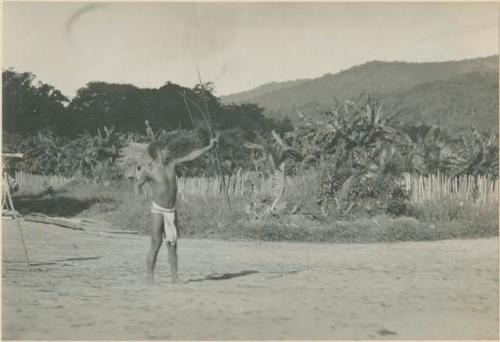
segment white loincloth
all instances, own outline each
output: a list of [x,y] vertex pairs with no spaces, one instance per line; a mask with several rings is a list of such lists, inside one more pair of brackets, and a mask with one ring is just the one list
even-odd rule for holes
[[152,205],[151,213],[155,214],[159,214],[163,216],[165,237],[166,241],[170,243],[171,245],[175,245],[177,240],[176,214],[175,208],[164,208],[160,206],[155,202],[153,200]]

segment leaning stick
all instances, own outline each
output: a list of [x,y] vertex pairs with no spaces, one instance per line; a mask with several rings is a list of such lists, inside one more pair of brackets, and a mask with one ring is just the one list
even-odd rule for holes
[[6,188],[5,192],[6,192],[7,197],[9,205],[12,211],[13,215],[18,227],[25,257],[26,264],[28,272],[31,272],[30,263],[27,247],[25,241],[24,236],[19,218],[14,206],[11,195],[9,187],[8,180],[4,178],[4,184],[3,184]]
[[14,153],[2,152],[2,157],[13,158],[18,158],[22,159],[26,157],[26,155],[21,153]]
[[284,191],[285,185],[286,170],[284,169],[283,168],[283,172],[282,183],[279,192],[277,196],[273,202],[271,206],[270,211],[272,212],[277,204]]
[[[2,169],[4,192],[6,195],[8,204],[12,211],[13,215],[18,227],[25,257],[26,264],[28,272],[31,272],[30,263],[27,247],[24,239],[24,235],[22,229],[18,214],[15,209],[12,198],[10,190],[9,177],[5,170],[6,169]],[[24,159],[27,155],[20,153],[14,153],[2,152],[2,158],[11,158]]]

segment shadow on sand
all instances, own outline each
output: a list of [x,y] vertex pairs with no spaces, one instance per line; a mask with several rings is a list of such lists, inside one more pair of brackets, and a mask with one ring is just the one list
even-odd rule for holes
[[211,280],[225,280],[249,275],[254,274],[260,272],[253,270],[245,270],[238,272],[232,273],[214,274],[210,274],[203,278],[196,279],[192,279],[185,282],[187,283],[192,282],[197,282]]

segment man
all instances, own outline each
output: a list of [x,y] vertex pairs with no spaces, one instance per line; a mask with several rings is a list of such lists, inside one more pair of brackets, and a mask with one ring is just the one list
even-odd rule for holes
[[154,279],[154,269],[158,253],[162,243],[162,237],[164,236],[167,242],[168,256],[173,284],[179,281],[177,273],[177,234],[178,236],[176,205],[177,186],[175,168],[178,164],[194,160],[213,148],[218,139],[211,139],[210,143],[207,147],[193,151],[184,157],[176,159],[171,159],[171,155],[166,143],[156,141],[150,144],[148,148],[148,153],[153,160],[148,168],[144,168],[138,167],[136,187],[136,193],[141,193],[143,184],[149,182],[153,194],[153,199],[151,212],[152,216],[151,245],[147,258],[147,265],[148,279],[151,283]]

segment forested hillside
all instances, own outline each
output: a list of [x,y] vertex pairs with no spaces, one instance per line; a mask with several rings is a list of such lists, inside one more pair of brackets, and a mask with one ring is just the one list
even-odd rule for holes
[[249,102],[256,103],[265,108],[268,116],[276,118],[289,117],[293,121],[298,119],[297,111],[302,111],[314,116],[320,111],[332,108],[335,98],[339,100],[356,97],[365,92],[378,95],[387,104],[399,103],[402,107],[407,109],[405,114],[407,119],[415,121],[424,120],[427,125],[439,123],[445,127],[449,125],[453,129],[478,123],[478,118],[484,123],[483,128],[491,128],[498,116],[498,56],[489,57],[458,61],[426,63],[386,62],[375,61],[354,67],[336,74],[327,74],[319,78],[274,84],[273,87],[262,86],[253,90],[220,98],[225,103],[236,103]]

